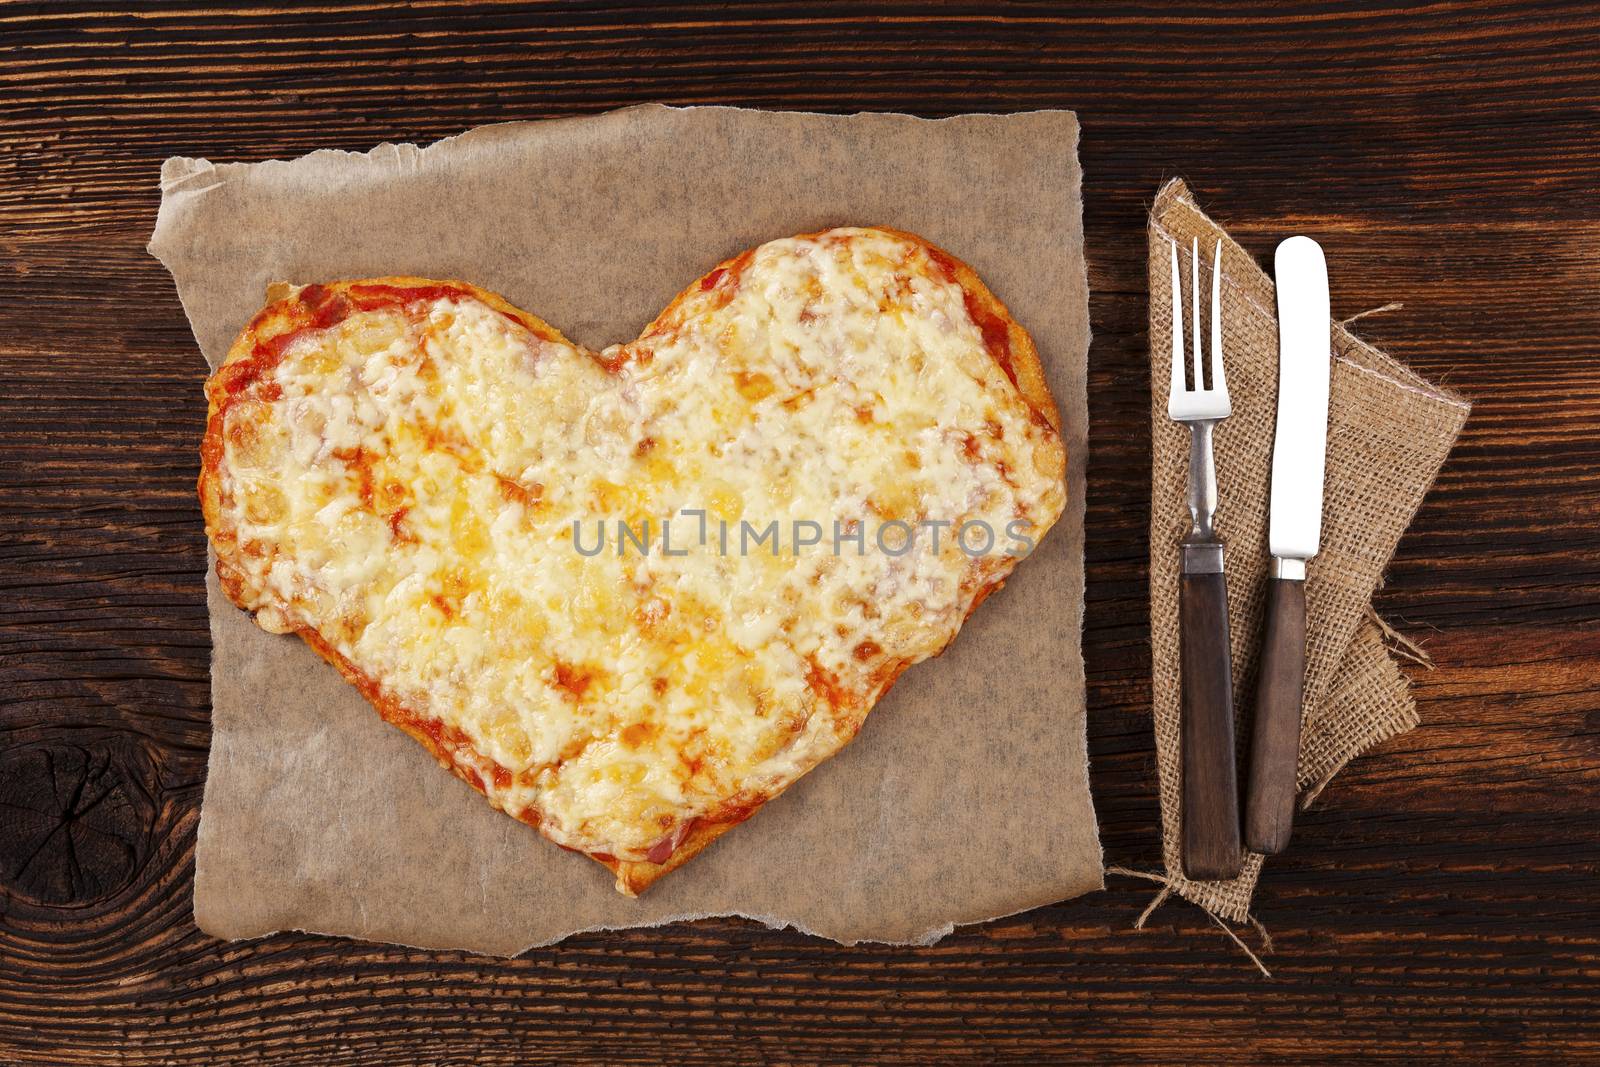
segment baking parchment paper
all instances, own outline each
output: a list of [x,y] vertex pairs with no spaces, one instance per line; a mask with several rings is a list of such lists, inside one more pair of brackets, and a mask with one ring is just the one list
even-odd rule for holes
[[207,579],[212,637],[213,740],[197,845],[194,911],[200,929],[230,939],[292,929],[506,955],[586,930],[648,925],[697,916],[740,915],[842,941],[932,942],[958,925],[1006,915],[1101,887],[1101,855],[1087,780],[1081,629],[1088,319],[1075,116],[1064,111],[927,120],[892,114],[841,116],[647,105],[588,118],[489,125],[427,147],[385,144],[364,155],[322,150],[293,161],[221,165],[175,157],[161,171],[163,198],[150,249],[170,270],[202,352],[213,367],[262,302],[267,284],[403,274],[467,280],[501,294],[592,348],[631,338],[687,284],[723,258],[770,239],[842,224],[885,224],[925,236],[971,264],[1035,337],[1063,415],[1069,455],[1069,506],[1058,524],[941,657],[911,669],[872,714],[855,743],[636,901],[614,893],[610,872],[496,811],[392,726],[297,638],[264,633]]

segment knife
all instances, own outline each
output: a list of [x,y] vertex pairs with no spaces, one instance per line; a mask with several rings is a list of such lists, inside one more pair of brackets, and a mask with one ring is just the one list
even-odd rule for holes
[[1275,263],[1279,327],[1279,385],[1271,481],[1269,542],[1272,559],[1266,614],[1267,620],[1254,717],[1245,823],[1245,843],[1251,850],[1268,855],[1281,852],[1289,842],[1296,792],[1307,631],[1305,583],[1308,562],[1319,550],[1325,464],[1330,372],[1330,304],[1325,260],[1321,247],[1308,237],[1296,236],[1283,241],[1276,250]]

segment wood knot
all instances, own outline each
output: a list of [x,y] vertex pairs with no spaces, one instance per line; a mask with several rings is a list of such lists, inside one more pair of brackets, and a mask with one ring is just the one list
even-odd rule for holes
[[86,745],[51,741],[16,746],[0,754],[0,883],[7,891],[46,906],[94,902],[124,887],[134,878],[148,854],[157,810],[148,775],[139,773],[148,761],[134,745],[118,737]]

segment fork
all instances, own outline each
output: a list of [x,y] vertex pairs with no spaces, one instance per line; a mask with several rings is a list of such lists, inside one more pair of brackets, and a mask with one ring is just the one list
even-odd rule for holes
[[1232,413],[1223,363],[1220,298],[1221,239],[1217,243],[1213,261],[1211,302],[1210,387],[1206,388],[1201,347],[1198,239],[1192,243],[1191,274],[1193,358],[1193,387],[1186,385],[1182,296],[1177,243],[1171,242],[1172,357],[1168,416],[1190,428],[1188,505],[1192,518],[1191,530],[1181,543],[1180,628],[1182,791],[1182,861],[1186,876],[1200,881],[1237,877],[1243,864],[1236,778],[1230,634],[1223,543],[1213,524],[1218,498],[1212,437],[1217,424]]

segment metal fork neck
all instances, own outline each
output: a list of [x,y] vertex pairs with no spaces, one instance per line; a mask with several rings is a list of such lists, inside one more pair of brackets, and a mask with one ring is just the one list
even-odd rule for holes
[[1188,505],[1192,519],[1192,527],[1186,543],[1215,544],[1219,539],[1214,527],[1214,518],[1218,500],[1213,444],[1214,430],[1218,420],[1207,419],[1188,422],[1191,433],[1189,471]]

